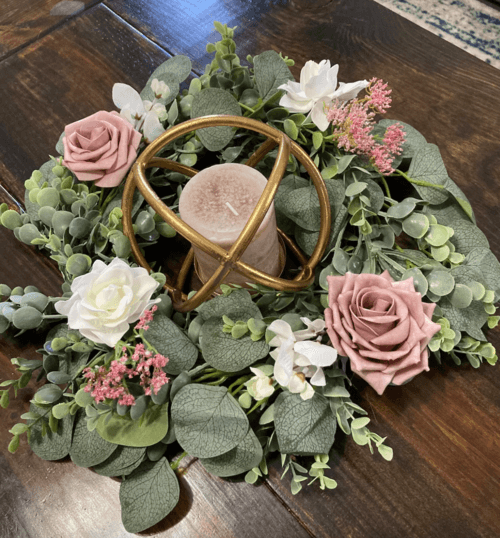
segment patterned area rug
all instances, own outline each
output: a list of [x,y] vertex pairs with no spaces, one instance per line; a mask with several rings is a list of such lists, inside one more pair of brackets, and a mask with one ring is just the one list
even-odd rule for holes
[[375,0],[380,4],[406,18],[497,68],[500,69],[500,10],[475,0]]

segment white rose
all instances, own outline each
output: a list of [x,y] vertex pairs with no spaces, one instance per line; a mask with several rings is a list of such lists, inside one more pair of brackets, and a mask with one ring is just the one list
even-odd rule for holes
[[69,300],[55,303],[55,308],[59,313],[68,317],[68,326],[72,329],[77,329],[85,337],[92,341],[114,347],[120,339],[129,329],[129,324],[139,319],[142,313],[161,299],[151,300],[152,295],[158,285],[157,281],[152,278],[144,268],[131,268],[126,262],[116,257],[108,266],[100,260],[95,260],[90,273],[75,278],[71,286],[72,295]]
[[300,82],[289,81],[278,88],[288,92],[280,99],[280,105],[292,112],[301,113],[309,113],[307,120],[310,116],[313,123],[322,131],[326,130],[329,123],[326,117],[325,108],[335,99],[346,101],[355,98],[360,90],[368,87],[368,81],[364,80],[348,84],[340,83],[337,89],[337,77],[339,66],[335,64],[332,68],[329,60],[323,60],[318,64],[313,61],[307,61],[301,71]]

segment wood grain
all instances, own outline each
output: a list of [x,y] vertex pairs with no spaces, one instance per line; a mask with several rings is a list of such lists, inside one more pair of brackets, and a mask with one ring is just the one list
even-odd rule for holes
[[164,51],[136,32],[104,7],[98,6],[51,33],[0,64],[0,101],[10,103],[0,111],[0,180],[10,193],[20,200],[24,199],[24,180],[30,177],[31,173],[55,154],[55,144],[66,125],[101,110],[115,110],[112,100],[112,87],[115,82],[126,83],[140,90],[156,66],[169,57]]
[[[497,219],[499,200],[500,72],[370,0],[294,0],[287,2],[218,0],[200,5],[171,0],[107,0],[105,4],[80,15],[0,63],[0,101],[10,103],[0,111],[0,181],[17,200],[24,198],[24,180],[46,160],[65,125],[101,109],[112,110],[111,89],[114,82],[125,82],[140,90],[152,70],[171,53],[188,55],[199,73],[212,56],[205,53],[206,42],[215,40],[212,20],[239,26],[236,37],[240,58],[272,48],[296,60],[295,78],[306,61],[328,59],[340,65],[340,80],[347,82],[376,76],[388,81],[393,89],[393,106],[388,115],[411,124],[439,147],[450,175],[471,199],[479,225],[489,239],[494,253],[500,255]],[[404,387],[390,387],[381,398],[361,380],[356,378],[357,402],[369,411],[372,430],[386,437],[396,456],[390,464],[339,432],[331,458],[330,476],[339,482],[338,490],[323,492],[313,486],[292,497],[287,478],[280,482],[280,464],[273,464],[268,482],[257,488],[210,477],[198,462],[190,462],[182,480],[182,502],[169,518],[143,535],[178,537],[212,536],[218,538],[238,536],[390,538],[495,538],[500,536],[500,430],[500,378],[497,367],[442,366],[423,374]],[[62,527],[66,536],[128,536],[121,526],[118,502],[118,483],[66,462],[52,463],[40,460],[24,445],[14,457],[6,452],[9,435],[5,430],[25,411],[34,388],[33,382],[20,393],[20,399],[1,415],[0,464],[4,510],[0,518],[0,529],[10,529],[5,538],[58,536]],[[60,282],[56,269],[32,248],[18,243],[7,230],[0,229],[0,243],[9,256],[0,260],[0,281],[13,286],[35,284],[45,293],[58,294]],[[3,338],[0,354],[0,379],[14,376],[10,358],[17,355],[32,357],[37,344],[24,338],[19,343]],[[499,330],[490,335],[493,344],[500,348]]]
[[62,1],[58,0],[3,0],[0,9],[0,59],[4,58],[25,46],[39,39],[69,18],[100,2],[101,0]]

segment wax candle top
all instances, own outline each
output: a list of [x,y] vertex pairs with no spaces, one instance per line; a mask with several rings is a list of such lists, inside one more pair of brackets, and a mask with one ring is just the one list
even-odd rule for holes
[[[181,194],[179,202],[179,211],[182,219],[197,231],[208,239],[217,243],[230,245],[235,242],[255,207],[267,183],[267,179],[259,172],[251,167],[236,163],[229,163],[212,166],[197,173],[186,185]],[[265,227],[269,219],[275,215],[272,203],[258,231]]]

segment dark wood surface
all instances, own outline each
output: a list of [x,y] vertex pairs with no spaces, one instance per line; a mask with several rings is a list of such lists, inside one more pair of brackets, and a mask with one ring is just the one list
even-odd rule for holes
[[[0,182],[8,194],[0,190],[0,201],[23,201],[25,179],[47,159],[65,125],[101,109],[112,110],[111,90],[114,82],[125,82],[140,90],[155,66],[172,54],[187,54],[193,61],[194,71],[201,72],[209,59],[204,44],[215,39],[212,20],[236,26],[240,58],[272,48],[295,59],[294,76],[306,61],[327,59],[340,64],[339,79],[346,82],[377,76],[391,83],[394,101],[388,116],[408,122],[439,146],[449,173],[472,201],[478,223],[487,236],[497,257],[500,253],[497,218],[499,204],[500,72],[370,0],[215,1],[206,3],[146,0],[113,0],[84,2],[83,10],[69,18],[48,16],[57,1],[16,2],[9,0],[0,5],[0,135]],[[170,516],[145,534],[172,537],[297,537],[308,536],[367,538],[432,537],[500,537],[500,376],[497,368],[485,365],[480,368],[445,366],[421,375],[404,387],[390,387],[381,398],[361,380],[357,380],[358,402],[369,411],[374,431],[387,438],[396,455],[390,464],[338,433],[331,475],[339,482],[338,490],[327,492],[311,487],[292,497],[287,478],[281,483],[279,462],[271,468],[269,480],[257,487],[210,477],[196,460],[184,461],[180,504]],[[0,417],[0,538],[104,537],[130,536],[121,526],[117,482],[76,466],[69,461],[48,463],[32,455],[24,439],[17,455],[7,453],[8,429],[26,411],[35,386],[32,382]],[[50,261],[0,227],[0,282],[13,286],[34,284],[47,294],[59,295],[60,276]],[[5,336],[0,341],[0,380],[15,376],[10,357],[21,356],[33,358],[38,343],[23,337],[20,342]],[[499,331],[489,337],[500,348]]]

